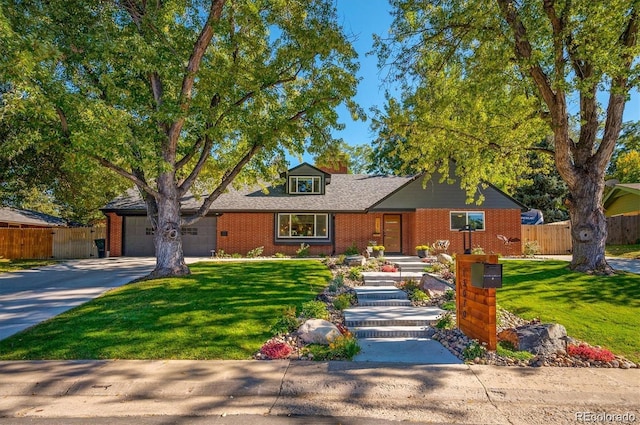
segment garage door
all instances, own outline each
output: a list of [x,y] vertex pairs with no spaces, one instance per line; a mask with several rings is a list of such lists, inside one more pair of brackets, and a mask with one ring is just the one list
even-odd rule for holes
[[[147,217],[130,216],[132,217],[125,217],[124,224],[124,255],[129,256],[155,256],[155,248],[153,242],[153,234],[151,225]],[[193,225],[182,229],[183,252],[185,256],[210,256],[211,250],[215,249],[216,243],[215,239],[216,235],[216,217],[205,217]]]

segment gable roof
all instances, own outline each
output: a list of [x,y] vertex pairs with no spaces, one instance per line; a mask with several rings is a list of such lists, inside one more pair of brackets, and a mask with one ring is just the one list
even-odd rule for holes
[[616,184],[606,195],[603,200],[603,205],[607,216],[640,211],[640,183],[631,183],[627,184]]
[[9,207],[0,207],[0,222],[11,224],[15,224],[48,227],[62,227],[67,225],[66,221],[60,218],[46,214],[30,210],[26,210]]

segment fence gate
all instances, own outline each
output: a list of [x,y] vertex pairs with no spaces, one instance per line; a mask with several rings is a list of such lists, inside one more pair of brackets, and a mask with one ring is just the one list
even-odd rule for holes
[[53,237],[51,228],[28,228],[24,229],[10,228],[2,228],[0,231],[0,258],[15,259],[48,259],[52,257],[52,241]]
[[98,253],[94,240],[98,239],[104,239],[106,236],[106,227],[83,227],[81,228],[57,228],[53,229],[53,257],[57,259],[69,259],[92,258],[98,258]]

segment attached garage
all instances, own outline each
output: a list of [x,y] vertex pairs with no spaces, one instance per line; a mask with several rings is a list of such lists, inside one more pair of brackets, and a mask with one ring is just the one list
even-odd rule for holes
[[[128,256],[155,256],[155,249],[153,241],[153,231],[150,222],[146,216],[125,216],[123,226],[123,255]],[[195,224],[182,229],[183,252],[185,256],[210,256],[211,252],[216,246],[216,217],[204,217]]]

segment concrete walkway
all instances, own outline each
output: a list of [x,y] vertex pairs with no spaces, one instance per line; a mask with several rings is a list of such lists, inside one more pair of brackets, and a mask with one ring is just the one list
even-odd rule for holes
[[90,418],[151,416],[182,417],[193,416],[228,417],[232,415],[297,416],[307,417],[298,423],[316,423],[308,417],[351,417],[427,423],[486,424],[579,424],[577,417],[585,412],[634,415],[636,421],[640,420],[640,370],[556,368],[517,368],[458,365],[435,366],[382,363],[271,361],[153,361],[21,362],[0,362],[0,418]]

